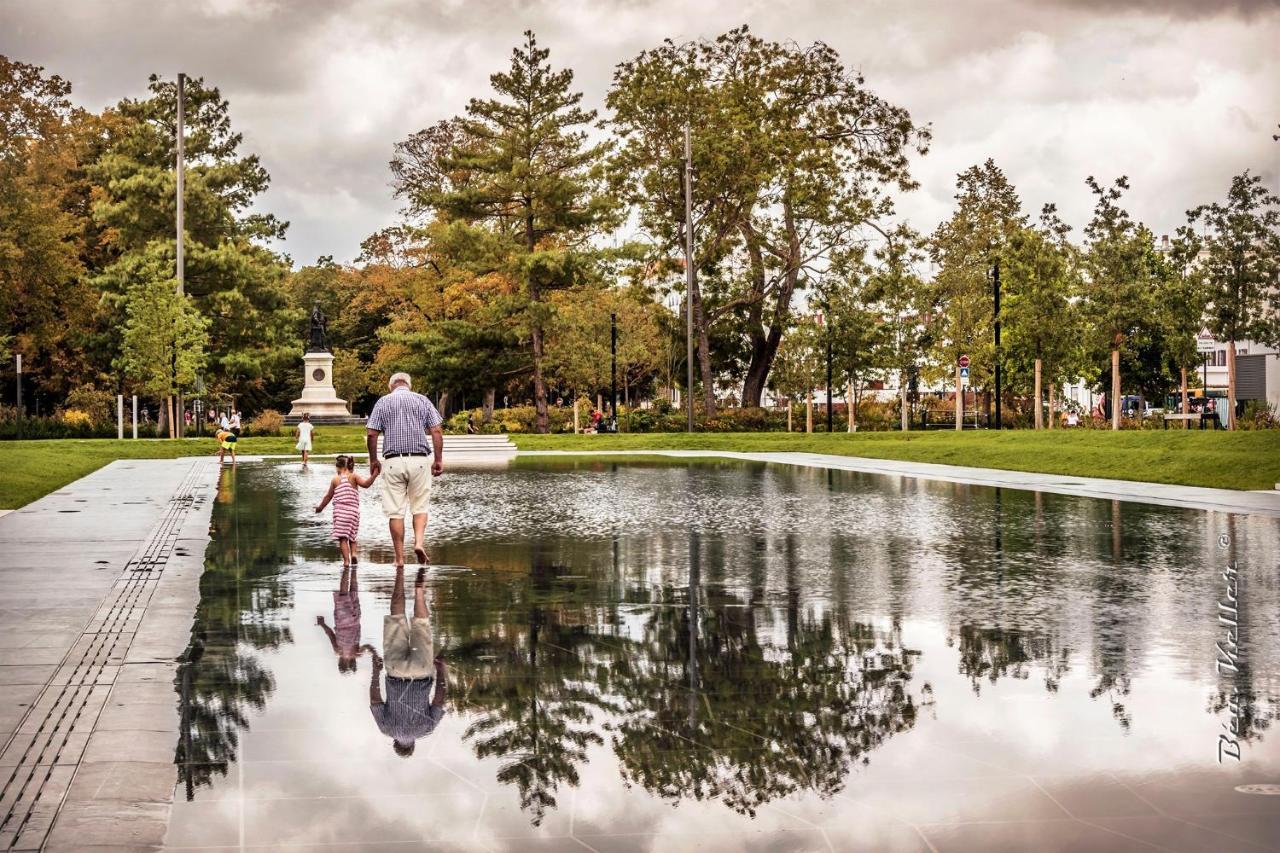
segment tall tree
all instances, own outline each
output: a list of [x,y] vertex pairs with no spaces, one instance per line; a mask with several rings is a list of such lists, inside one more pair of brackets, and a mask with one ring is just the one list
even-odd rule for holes
[[[1161,297],[1161,319],[1166,346],[1179,372],[1179,386],[1182,414],[1189,413],[1188,376],[1193,373],[1201,358],[1197,345],[1198,336],[1204,328],[1208,294],[1205,284],[1203,268],[1195,261],[1203,245],[1191,226],[1182,226],[1171,245],[1167,260],[1168,273]],[[1183,420],[1183,429],[1190,429],[1190,423]]]
[[1273,345],[1280,341],[1280,322],[1275,318],[1280,302],[1277,289],[1280,285],[1280,199],[1263,185],[1261,176],[1246,172],[1233,178],[1225,203],[1201,205],[1187,212],[1190,225],[1202,225],[1206,231],[1200,261],[1208,291],[1208,329],[1215,337],[1227,342],[1228,404],[1228,429],[1236,429],[1236,343],[1246,339]]
[[1121,354],[1150,308],[1151,255],[1153,251],[1153,237],[1142,223],[1135,223],[1118,202],[1129,187],[1128,178],[1122,175],[1111,187],[1104,187],[1091,175],[1085,181],[1097,198],[1093,216],[1085,230],[1087,242],[1084,258],[1084,306],[1091,324],[1110,354],[1110,389],[1108,395],[1110,404],[1113,430],[1120,430],[1122,412],[1121,377]]
[[992,266],[1009,253],[1012,240],[1027,224],[1016,189],[992,160],[988,159],[983,164],[970,167],[957,175],[956,211],[933,233],[929,246],[930,258],[938,268],[933,284],[938,311],[934,324],[934,349],[941,377],[958,377],[956,365],[960,356],[969,354],[972,385],[990,387],[996,359],[993,337],[994,307],[991,284]]
[[[926,152],[931,132],[913,121],[908,111],[868,91],[861,75],[848,71],[834,49],[820,42],[807,46],[765,41],[741,27],[710,41],[664,44],[619,65],[607,100],[621,141],[614,171],[620,193],[638,208],[641,222],[668,258],[678,254],[683,243],[683,126],[693,128],[696,268],[710,281],[731,284],[725,291],[708,294],[698,284],[690,295],[698,341],[704,400],[709,415],[715,412],[709,329],[719,319],[740,311],[748,350],[742,405],[758,406],[784,331],[788,326],[795,292],[827,264],[833,251],[849,242],[866,222],[886,216],[890,205],[879,193],[887,184],[912,190],[907,153]],[[738,275],[715,275],[724,266],[733,266]]]
[[130,282],[126,291],[126,315],[119,366],[125,374],[137,382],[140,391],[163,399],[166,409],[169,437],[175,437],[176,414],[172,407],[176,394],[194,387],[197,372],[205,365],[208,321],[199,314],[188,296],[177,294],[173,254],[157,241],[146,252],[129,254],[112,268]]
[[86,222],[81,207],[89,191],[83,179],[83,164],[92,154],[92,142],[101,122],[70,105],[70,83],[35,66],[0,57],[0,336],[8,337],[10,350],[25,356],[24,371],[42,392],[61,395],[80,384],[100,380],[87,352],[96,296],[85,280]]
[[509,69],[489,77],[497,98],[470,100],[465,117],[437,126],[427,138],[419,134],[400,146],[397,191],[421,211],[430,211],[471,231],[472,245],[461,244],[459,260],[479,273],[502,272],[518,283],[525,301],[524,322],[531,343],[534,392],[538,432],[548,432],[547,385],[544,374],[545,332],[552,310],[547,298],[550,292],[579,285],[592,278],[597,255],[590,238],[615,221],[614,205],[600,189],[605,145],[588,145],[586,130],[597,114],[581,107],[582,93],[572,92],[573,71],[551,69],[548,50],[539,48],[534,33],[526,30],[524,43],[513,50]]
[[[266,244],[283,237],[286,225],[270,214],[254,212],[254,204],[269,184],[269,176],[256,156],[241,153],[242,135],[232,129],[229,103],[199,78],[186,81],[185,288],[197,309],[209,319],[209,387],[265,401],[271,378],[294,363],[300,349],[300,314],[290,308],[285,280],[286,265]],[[104,152],[88,171],[97,186],[92,214],[101,227],[112,262],[97,279],[114,313],[107,324],[122,326],[127,293],[118,286],[127,280],[126,271],[140,253],[154,256],[157,244],[173,247],[176,209],[176,83],[151,76],[149,98],[124,100],[115,108],[120,119]]]
[[922,238],[908,226],[900,225],[886,233],[885,243],[873,252],[873,269],[867,280],[866,293],[868,302],[879,313],[883,323],[880,363],[887,370],[897,374],[900,393],[900,429],[905,432],[910,429],[910,412],[908,390],[926,354],[933,346],[935,332],[932,320],[935,309],[933,288],[927,287],[916,269],[925,258]]
[[1078,330],[1072,322],[1072,301],[1078,290],[1078,266],[1073,249],[1066,239],[1068,228],[1057,216],[1054,205],[1046,205],[1042,212],[1039,227],[1026,227],[1015,232],[1005,254],[1004,279],[1006,283],[1007,300],[1002,307],[1004,324],[1008,331],[1008,360],[1026,359],[1031,361],[1033,376],[1033,427],[1038,430],[1043,426],[1043,385],[1045,361],[1049,361],[1051,384],[1060,374],[1060,362],[1071,347]]

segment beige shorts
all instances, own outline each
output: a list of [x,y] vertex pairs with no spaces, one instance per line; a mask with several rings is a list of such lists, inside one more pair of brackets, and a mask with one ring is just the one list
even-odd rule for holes
[[402,518],[407,511],[414,515],[427,513],[431,488],[431,456],[398,456],[383,461],[379,479],[382,505],[385,513],[389,518]]
[[430,677],[434,674],[434,651],[429,618],[410,618],[400,615],[386,615],[384,619],[383,656],[386,672],[393,677],[405,679],[420,679]]

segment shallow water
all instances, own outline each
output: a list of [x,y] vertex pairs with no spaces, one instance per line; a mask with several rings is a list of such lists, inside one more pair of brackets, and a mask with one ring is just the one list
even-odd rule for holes
[[[394,583],[389,537],[374,491],[364,493],[359,565],[360,637],[329,638],[342,571],[326,513],[311,513],[332,475],[327,465],[244,466],[223,473],[192,644],[177,683],[185,729],[175,749],[181,784],[167,843],[175,847],[348,845],[351,849],[808,850],[1021,849],[1141,849],[1193,839],[1204,849],[1263,849],[1280,836],[1280,797],[1237,793],[1238,784],[1280,782],[1275,716],[1280,688],[1280,527],[1274,520],[836,471],[722,462],[631,464],[563,461],[449,473],[435,482],[426,583],[436,646],[447,662],[444,716],[403,758],[370,714],[371,650],[344,661],[335,648],[365,645],[380,651]],[[1234,672],[1216,667],[1227,566],[1238,567],[1240,646]],[[1239,744],[1240,760],[1219,760],[1220,732]]]

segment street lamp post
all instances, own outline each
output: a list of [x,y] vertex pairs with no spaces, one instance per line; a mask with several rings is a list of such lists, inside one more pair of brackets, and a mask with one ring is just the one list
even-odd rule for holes
[[824,317],[826,344],[826,395],[827,399],[826,422],[826,427],[829,434],[833,431],[833,351],[831,331],[831,324],[829,314],[829,307],[824,307]]
[[611,414],[616,432],[618,419],[617,404],[617,334],[616,313],[611,313]]
[[1001,385],[1002,376],[1001,363],[1001,328],[1000,305],[1000,276],[999,261],[995,260],[993,271],[994,321],[994,374],[995,396],[995,428],[998,430],[1002,429]]
[[[185,292],[184,226],[185,204],[184,186],[185,182],[185,130],[184,126],[185,100],[185,74],[179,73],[177,81],[176,135],[176,290],[179,297],[183,297]],[[173,426],[173,434],[182,439],[185,416],[183,396],[179,388],[175,394],[177,406]]]
[[692,223],[692,192],[691,188],[693,173],[691,154],[691,127],[686,123],[684,130],[684,153],[685,157],[684,172],[685,229],[686,300],[687,322],[686,334],[687,382],[687,432],[692,433],[694,429],[694,413],[693,388],[694,376],[693,357],[694,311],[693,296],[695,285],[694,257]]
[[16,363],[16,418],[17,438],[21,440],[23,433],[23,415],[22,392],[22,355],[19,353],[15,355]]

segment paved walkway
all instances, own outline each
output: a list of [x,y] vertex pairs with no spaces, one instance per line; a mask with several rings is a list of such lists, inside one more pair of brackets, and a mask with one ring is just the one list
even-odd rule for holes
[[519,457],[588,455],[647,456],[668,456],[678,458],[729,458],[751,461],[863,472],[977,485],[1154,504],[1211,511],[1280,517],[1280,491],[1256,492],[1011,471],[1006,470],[800,452],[775,452],[753,453],[693,450],[613,451],[520,451]]
[[218,469],[209,459],[120,460],[0,519],[0,745],[0,849],[67,851],[153,847],[162,844],[175,785],[174,752],[179,723],[174,685],[175,661],[187,647],[198,594]]

